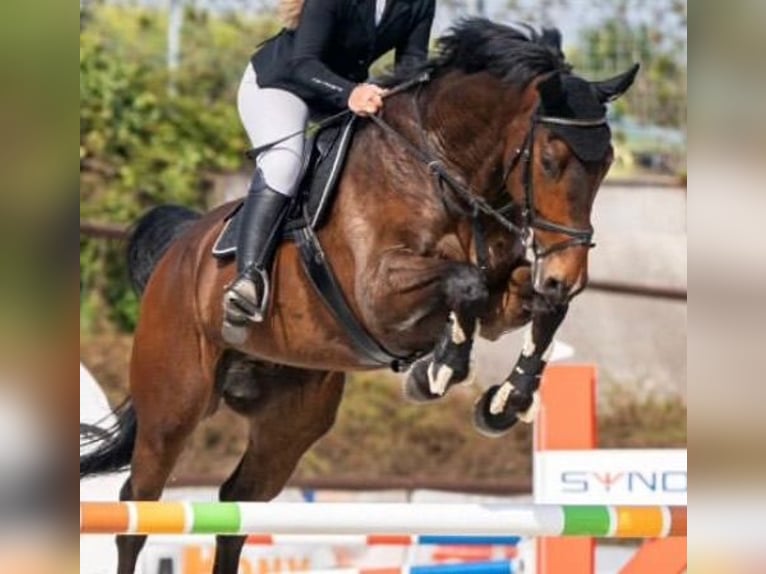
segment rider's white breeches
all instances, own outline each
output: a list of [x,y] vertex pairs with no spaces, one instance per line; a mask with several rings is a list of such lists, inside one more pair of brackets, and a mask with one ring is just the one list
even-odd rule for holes
[[240,84],[238,94],[238,112],[254,149],[296,132],[300,133],[259,154],[256,162],[270,188],[291,197],[296,192],[302,164],[304,139],[303,131],[309,118],[309,110],[306,104],[297,96],[285,90],[259,87],[252,65],[248,64]]

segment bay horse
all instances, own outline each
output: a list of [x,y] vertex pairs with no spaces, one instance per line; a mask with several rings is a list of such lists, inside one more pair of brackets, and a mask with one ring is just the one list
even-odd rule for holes
[[[604,104],[628,90],[638,66],[609,80],[589,82],[573,74],[557,46],[488,20],[474,19],[461,22],[440,40],[440,53],[413,75],[428,73],[428,79],[387,98],[382,114],[366,120],[355,136],[327,223],[316,232],[326,259],[358,320],[383,348],[399,356],[419,357],[408,374],[407,393],[416,400],[431,400],[470,377],[471,348],[476,335],[494,340],[505,332],[532,323],[519,359],[506,381],[489,389],[477,404],[475,419],[481,429],[492,434],[504,432],[518,420],[532,420],[539,380],[554,333],[565,316],[570,300],[585,287],[592,232],[590,215],[595,195],[613,157]],[[131,473],[120,493],[123,500],[157,500],[188,437],[202,419],[216,410],[222,399],[250,422],[249,441],[239,464],[219,490],[222,501],[267,501],[279,494],[304,452],[332,426],[343,394],[345,372],[376,367],[360,355],[307,279],[295,244],[283,242],[274,260],[272,301],[266,322],[250,325],[240,343],[227,342],[222,335],[222,292],[235,274],[234,264],[211,258],[211,249],[231,204],[202,215],[180,207],[157,207],[138,222],[129,244],[129,267],[134,282],[143,293],[130,366],[130,401],[118,412],[120,425],[80,462],[81,477],[131,467]],[[216,574],[235,574],[245,536],[218,536],[214,568]],[[119,574],[132,574],[146,536],[118,536]]]

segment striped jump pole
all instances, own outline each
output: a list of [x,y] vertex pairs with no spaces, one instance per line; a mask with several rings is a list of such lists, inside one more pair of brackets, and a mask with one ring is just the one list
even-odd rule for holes
[[407,547],[432,545],[455,546],[517,546],[520,541],[520,536],[486,536],[430,535],[348,534],[317,534],[313,535],[289,534],[250,534],[245,543],[257,546],[283,545],[352,546],[384,546]]
[[104,533],[138,534],[361,534],[374,531],[398,535],[463,535],[578,536],[613,538],[653,538],[686,535],[686,508],[661,506],[632,507],[624,506],[432,504],[318,503],[206,503],[184,502],[80,502],[80,532],[84,534]]

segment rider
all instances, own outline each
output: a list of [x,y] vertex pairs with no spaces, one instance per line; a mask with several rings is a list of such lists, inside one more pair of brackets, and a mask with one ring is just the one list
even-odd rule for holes
[[291,197],[295,194],[301,171],[305,128],[311,111],[329,113],[347,108],[359,115],[375,114],[382,106],[383,89],[366,81],[370,64],[389,49],[395,49],[396,67],[417,65],[426,59],[436,0],[304,0],[283,0],[283,14],[293,14],[294,18],[281,32],[264,43],[252,57],[240,84],[238,95],[239,114],[253,147],[263,146],[292,134],[299,133],[258,154],[256,171],[243,206],[243,217],[237,245],[237,277],[227,288],[224,295],[225,319],[235,324],[263,321],[269,293],[269,268]]

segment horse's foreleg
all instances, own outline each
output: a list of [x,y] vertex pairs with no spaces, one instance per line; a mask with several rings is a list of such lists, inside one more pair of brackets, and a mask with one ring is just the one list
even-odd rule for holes
[[487,390],[476,405],[475,422],[478,428],[487,435],[496,436],[508,430],[519,420],[528,423],[533,422],[539,407],[538,390],[542,374],[552,349],[553,338],[558,328],[565,317],[568,309],[567,304],[533,312],[532,324],[526,333],[523,348],[514,368],[504,382]]
[[[261,387],[260,398],[254,403],[250,419],[250,432],[247,448],[237,468],[222,486],[219,493],[221,501],[268,501],[275,497],[283,488],[301,457],[309,447],[332,427],[342,396],[344,377],[342,373],[305,371],[286,368],[268,373],[255,373],[253,383]],[[246,536],[217,536],[214,574],[236,574]]]
[[484,277],[478,269],[472,265],[456,264],[446,273],[443,283],[444,301],[449,312],[447,322],[436,344],[431,358],[422,359],[415,364],[408,375],[405,385],[405,392],[408,398],[415,401],[426,401],[441,397],[451,386],[468,381],[471,377],[471,356],[479,316],[485,311],[489,294]]
[[522,264],[514,269],[504,290],[492,293],[486,312],[480,319],[480,336],[491,341],[495,341],[508,332],[519,328],[529,323],[532,318],[532,312],[534,292],[532,284],[530,265]]

